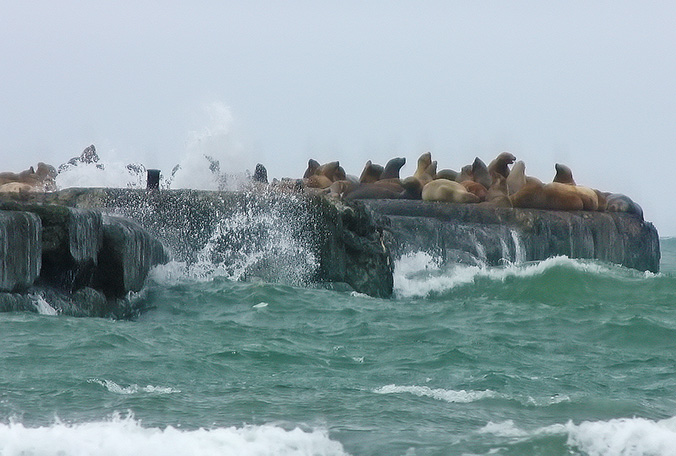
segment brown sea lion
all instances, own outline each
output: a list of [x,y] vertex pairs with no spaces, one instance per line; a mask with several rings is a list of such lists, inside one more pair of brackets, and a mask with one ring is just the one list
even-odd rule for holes
[[421,196],[424,201],[437,201],[461,203],[478,203],[479,199],[477,196],[469,192],[459,183],[443,179],[438,179],[428,183],[423,187]]
[[400,177],[400,169],[406,164],[406,159],[402,157],[398,157],[392,159],[388,161],[379,179],[390,179],[394,178],[399,179]]
[[400,196],[403,199],[409,199],[418,200],[422,199],[422,192],[423,186],[420,180],[412,176],[406,178],[401,181],[401,184],[404,189]]
[[544,184],[537,181],[527,182],[520,190],[510,197],[513,207],[553,210],[563,210],[567,211],[580,210],[584,210],[584,203],[580,195],[573,186],[567,184],[555,183]]
[[556,173],[553,182],[571,186],[577,191],[584,203],[584,210],[593,211],[597,211],[599,207],[598,198],[596,191],[588,187],[576,185],[571,169],[565,165],[557,163],[555,166]]
[[509,195],[512,195],[520,190],[526,184],[525,165],[523,161],[520,160],[515,162],[510,172],[509,176],[507,176],[506,181],[507,186]]
[[384,185],[378,185],[378,183],[362,183],[355,189],[344,196],[344,198],[348,200],[361,199],[399,199],[402,190],[401,187],[396,190]]
[[512,203],[509,197],[508,190],[507,181],[505,177],[495,171],[492,175],[493,184],[488,190],[484,201],[480,205],[495,207],[512,207]]
[[480,201],[484,201],[486,197],[488,191],[483,185],[473,181],[465,181],[460,184],[469,192],[472,193],[478,197]]
[[498,155],[488,166],[488,170],[491,175],[495,172],[501,175],[506,178],[509,176],[510,170],[508,165],[513,164],[516,159],[514,155],[508,152],[503,152]]
[[304,171],[303,179],[307,179],[308,178],[316,173],[320,166],[319,162],[313,159],[309,159],[308,161],[308,165],[305,172]]
[[333,182],[333,181],[337,180],[336,175],[340,166],[339,161],[333,161],[320,165],[316,172],[316,174],[325,176],[326,177]]
[[380,179],[384,170],[382,166],[377,164],[373,164],[371,160],[368,160],[365,165],[360,176],[359,181],[361,183],[374,183]]

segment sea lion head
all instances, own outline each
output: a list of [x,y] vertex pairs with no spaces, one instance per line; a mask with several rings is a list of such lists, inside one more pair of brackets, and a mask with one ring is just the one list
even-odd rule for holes
[[400,178],[400,170],[404,165],[406,163],[406,159],[402,157],[392,158],[392,159],[388,161],[381,176],[381,179]]
[[308,162],[308,166],[303,176],[304,180],[308,178],[316,173],[320,166],[319,162],[313,159],[309,159]]
[[373,164],[371,160],[368,160],[365,165],[359,179],[359,183],[372,183],[377,181],[380,179],[384,169],[381,165]]
[[575,181],[573,177],[571,169],[567,166],[562,164],[556,163],[555,166],[556,174],[552,182],[554,182],[572,185],[576,185]]

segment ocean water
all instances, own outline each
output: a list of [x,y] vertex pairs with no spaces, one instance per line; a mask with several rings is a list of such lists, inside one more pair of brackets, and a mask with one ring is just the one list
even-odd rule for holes
[[395,298],[377,299],[358,294],[272,283],[236,281],[226,275],[200,274],[178,262],[155,269],[145,289],[131,299],[141,300],[148,310],[133,321],[67,317],[56,314],[46,301],[36,296],[37,313],[0,313],[0,455],[448,455],[676,455],[676,239],[662,239],[662,273],[650,274],[599,262],[555,258],[540,262],[495,268],[442,267],[424,253],[407,256],[396,263]]

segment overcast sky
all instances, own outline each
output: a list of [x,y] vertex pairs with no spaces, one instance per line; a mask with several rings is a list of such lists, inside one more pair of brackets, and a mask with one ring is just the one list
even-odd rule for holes
[[51,1],[1,2],[0,7],[0,149],[4,170],[19,171],[42,160],[57,165],[80,153],[88,144],[95,144],[103,156],[163,169],[164,174],[191,155],[209,153],[220,159],[222,168],[238,171],[264,162],[271,177],[301,177],[309,157],[323,162],[338,159],[350,174],[358,174],[368,158],[383,164],[393,156],[407,157],[404,175],[412,175],[418,155],[429,150],[442,168],[458,169],[478,156],[487,162],[505,149],[526,162],[527,173],[550,181],[556,161],[570,165],[579,184],[626,194],[638,201],[663,236],[676,236],[675,172],[676,168],[676,2],[570,1],[342,1],[246,2],[202,1]]

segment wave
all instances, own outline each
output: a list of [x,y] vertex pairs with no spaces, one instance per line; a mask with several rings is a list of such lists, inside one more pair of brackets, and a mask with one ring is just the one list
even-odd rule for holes
[[335,456],[347,455],[340,443],[330,439],[326,430],[316,430],[306,431],[299,428],[288,430],[272,425],[186,430],[170,426],[164,428],[143,426],[133,416],[125,417],[115,416],[109,421],[72,424],[59,422],[43,427],[27,427],[20,423],[0,424],[0,446],[2,456],[34,455],[38,456],[95,454],[108,456],[137,454],[162,456],[196,454],[204,456],[229,454],[244,455],[261,455],[308,456],[312,455]]
[[567,449],[560,451],[569,454],[581,454],[587,456],[676,456],[676,417],[657,421],[636,417],[613,419],[606,421],[586,421],[576,425],[571,421],[565,424],[556,424],[529,431],[519,427],[511,420],[496,423],[490,422],[476,432],[480,434],[490,434],[506,439],[512,444],[518,444],[521,449],[539,440],[549,437],[559,437]]
[[429,397],[438,400],[454,403],[469,403],[488,398],[500,397],[497,393],[491,390],[477,391],[434,389],[423,386],[401,386],[389,384],[373,391],[378,394],[392,394],[407,393],[422,397]]
[[140,393],[167,394],[176,393],[180,393],[180,390],[168,387],[148,385],[144,387],[134,384],[124,387],[112,381],[104,379],[103,380],[94,378],[87,381],[89,383],[97,384],[102,386],[112,393],[124,395],[130,395]]
[[659,274],[631,270],[620,266],[604,263],[594,260],[572,259],[565,256],[553,257],[542,261],[496,267],[456,264],[444,265],[440,259],[425,252],[417,252],[404,255],[395,262],[394,281],[395,295],[400,298],[423,297],[441,294],[484,279],[493,282],[505,282],[512,279],[528,279],[542,277],[554,271],[564,271],[589,277],[601,277],[624,280],[640,280],[658,277]]
[[578,425],[569,422],[566,426],[568,434],[567,445],[578,449],[588,456],[650,456],[654,455],[667,456],[676,456],[676,416],[668,419],[657,421],[641,418],[625,418],[606,421],[584,422]]

